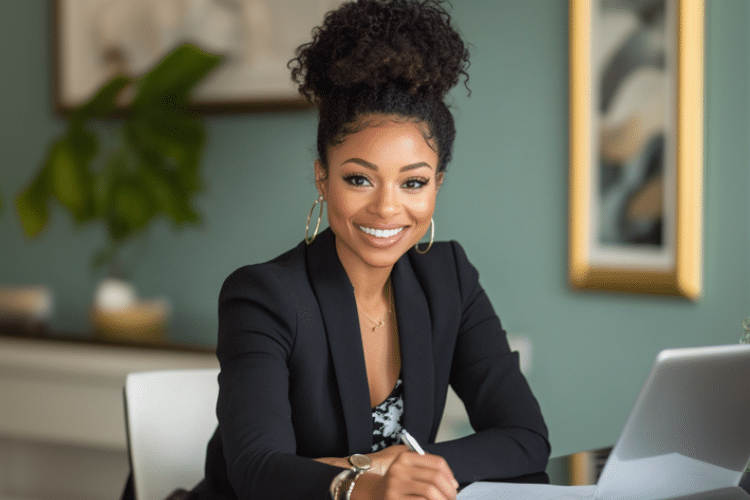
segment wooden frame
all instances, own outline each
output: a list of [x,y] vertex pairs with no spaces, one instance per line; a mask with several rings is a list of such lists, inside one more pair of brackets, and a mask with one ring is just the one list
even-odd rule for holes
[[53,6],[55,70],[54,97],[56,111],[65,113],[90,96],[108,78],[116,72],[137,75],[144,71],[180,42],[189,41],[209,52],[225,55],[225,62],[195,91],[195,109],[204,112],[266,111],[306,108],[310,105],[297,92],[291,81],[287,65],[299,45],[309,41],[312,28],[321,22],[325,13],[341,4],[343,0],[257,0],[250,2],[224,2],[216,0],[51,0]]
[[612,450],[612,446],[594,450],[575,453],[567,456],[566,460],[567,464],[568,480],[568,485],[575,486],[593,485],[597,483],[603,469]]
[[[702,240],[703,77],[704,0],[569,0],[570,112],[569,281],[576,288],[684,296],[696,300],[701,294]],[[623,179],[639,162],[648,166],[651,177],[616,202],[609,182],[613,176],[619,189]],[[661,51],[650,47],[651,53],[626,54],[630,59],[616,56],[632,49],[637,29],[653,36],[654,22],[661,23],[663,35]],[[628,115],[623,111],[633,104],[639,106],[650,91],[657,95],[646,109]],[[639,224],[636,228],[651,228],[644,236],[622,230],[632,219]],[[660,54],[662,65],[658,71],[653,70],[654,53]],[[646,22],[634,5],[650,8]],[[639,205],[635,200],[642,201],[645,192],[655,195],[648,203]],[[633,10],[606,10],[618,2]],[[654,115],[657,123],[650,130],[644,123]],[[663,82],[665,86],[643,85],[649,79]],[[658,47],[659,40],[652,36],[645,41]],[[628,15],[637,23],[627,31]],[[652,113],[654,105],[664,110],[662,115]],[[637,91],[621,99],[628,87]],[[617,216],[614,231],[611,226],[612,214]],[[650,66],[652,71],[635,71]],[[616,111],[616,98],[622,106]],[[646,61],[638,68],[639,58]],[[638,125],[628,128],[622,123]]]

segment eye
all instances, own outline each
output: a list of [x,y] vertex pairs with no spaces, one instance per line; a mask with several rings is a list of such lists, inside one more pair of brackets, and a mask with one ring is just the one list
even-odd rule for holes
[[407,189],[412,190],[417,190],[422,188],[429,183],[429,179],[425,178],[410,178],[404,182],[403,186]]
[[370,182],[365,176],[358,174],[349,174],[344,177],[344,181],[353,186],[358,187],[364,187],[372,184]]

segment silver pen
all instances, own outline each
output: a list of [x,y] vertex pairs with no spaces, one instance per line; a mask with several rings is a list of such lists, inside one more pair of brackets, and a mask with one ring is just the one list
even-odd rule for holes
[[404,428],[400,434],[401,441],[405,444],[408,449],[421,455],[426,454],[414,437],[409,434]]

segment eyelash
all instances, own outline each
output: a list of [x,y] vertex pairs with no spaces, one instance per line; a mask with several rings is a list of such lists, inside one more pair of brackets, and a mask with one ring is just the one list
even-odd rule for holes
[[[360,181],[364,181],[371,184],[369,180],[366,176],[359,174],[350,174],[343,177],[344,181],[351,185],[355,187],[365,187],[363,183],[360,183]],[[406,189],[415,191],[421,189],[429,184],[429,178],[414,177],[407,180],[402,184],[406,186],[410,184],[418,183],[419,185],[412,187],[406,187]]]

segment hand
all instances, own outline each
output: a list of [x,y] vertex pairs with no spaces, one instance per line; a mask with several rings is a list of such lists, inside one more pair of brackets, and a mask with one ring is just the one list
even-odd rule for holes
[[362,474],[355,485],[352,495],[352,500],[396,500],[405,498],[431,500],[452,500],[456,498],[458,485],[449,467],[442,457],[430,454],[422,455],[412,452],[401,452],[392,462],[384,476],[380,477],[371,473]]
[[372,461],[372,465],[370,471],[382,476],[386,474],[387,471],[399,455],[408,450],[406,446],[400,444],[390,446],[380,451],[369,454],[368,455]]

